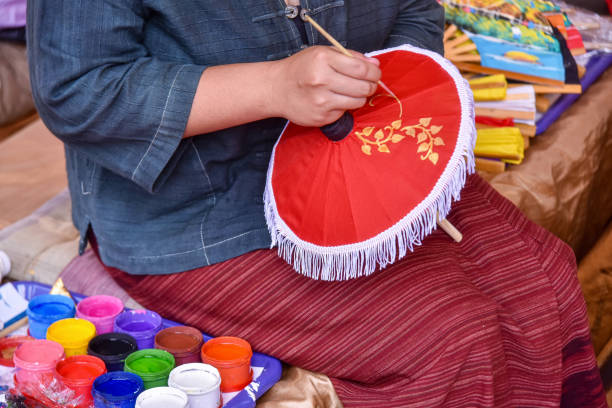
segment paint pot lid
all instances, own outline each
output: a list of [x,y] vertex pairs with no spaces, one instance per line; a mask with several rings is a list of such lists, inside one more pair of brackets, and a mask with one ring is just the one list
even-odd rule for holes
[[202,348],[201,356],[203,362],[222,368],[228,367],[232,367],[249,363],[252,356],[252,350],[250,345],[246,340],[236,337],[225,336],[213,338],[206,342]]
[[124,307],[123,302],[118,298],[114,296],[104,295],[96,295],[94,296],[89,296],[78,303],[76,310],[80,317],[92,318],[96,319],[110,317],[115,317],[123,311]]
[[125,360],[126,357],[132,353],[138,350],[137,341],[131,335],[124,333],[104,333],[93,338],[89,343],[87,353],[100,358],[107,362],[117,362]]
[[189,399],[185,393],[179,389],[168,387],[155,387],[142,392],[138,397],[136,401],[136,408],[184,408],[188,406]]
[[28,336],[16,336],[14,337],[6,337],[0,339],[0,365],[8,367],[14,367],[13,357],[16,350],[22,343],[29,341],[36,340],[32,337]]
[[75,347],[80,347],[88,343],[96,334],[96,330],[95,325],[86,319],[72,318],[58,320],[50,325],[47,330],[47,339],[55,341],[68,348]]
[[211,365],[200,363],[188,363],[177,367],[171,371],[168,381],[169,386],[180,389],[189,395],[196,395],[205,394],[220,387],[221,379],[219,371]]
[[90,384],[98,377],[106,372],[106,365],[102,360],[94,356],[84,355],[73,355],[62,360],[56,365],[56,370],[64,382],[64,383],[77,386]]
[[128,372],[116,371],[104,374],[95,379],[93,385],[92,394],[98,394],[99,395],[108,401],[122,401],[136,398],[144,389],[144,382],[138,375]]
[[56,365],[64,356],[64,349],[62,345],[54,341],[46,340],[33,340],[22,343],[16,350],[13,356],[13,360],[16,367],[33,371],[43,371],[55,369]]
[[27,311],[29,318],[46,323],[52,323],[58,320],[68,318],[74,317],[75,313],[75,305],[73,300],[67,296],[55,294],[47,294],[34,297],[29,301]]
[[155,347],[161,349],[168,351],[176,356],[187,355],[199,352],[203,341],[203,335],[198,329],[187,326],[173,326],[162,330],[155,335]]

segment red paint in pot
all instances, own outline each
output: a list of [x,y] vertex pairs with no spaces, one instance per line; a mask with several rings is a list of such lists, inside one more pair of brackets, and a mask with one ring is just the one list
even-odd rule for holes
[[188,363],[197,363],[201,362],[200,356],[200,352],[203,341],[203,337],[201,332],[193,327],[183,326],[173,326],[160,331],[155,337],[155,348],[167,351],[175,357],[176,366]]
[[106,374],[106,367],[104,361],[97,357],[86,355],[79,355],[69,357],[59,362],[56,367],[57,372],[61,380],[66,386],[74,391],[76,396],[82,398],[79,407],[90,407],[93,402],[91,391],[94,380],[101,375]]
[[217,368],[221,376],[221,385],[220,387],[222,392],[232,392],[241,390],[249,384],[252,380],[252,372],[250,366],[250,362],[252,355],[252,350],[250,344],[245,340],[235,337],[218,337],[210,340],[204,344],[201,351],[202,361]]

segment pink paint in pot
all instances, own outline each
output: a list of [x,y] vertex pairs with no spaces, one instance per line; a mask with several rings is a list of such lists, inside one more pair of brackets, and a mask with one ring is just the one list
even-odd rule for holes
[[33,383],[46,383],[52,380],[56,375],[56,366],[59,361],[64,358],[64,349],[62,345],[53,341],[45,340],[33,340],[21,344],[16,350],[13,356],[16,372],[15,377],[18,382],[25,385]]
[[109,333],[113,331],[114,323],[117,316],[123,311],[124,307],[123,302],[117,297],[105,295],[98,295],[85,298],[77,305],[76,312],[76,316],[79,318],[85,319],[93,323],[96,327],[97,334]]
[[59,362],[56,367],[59,377],[65,386],[73,390],[75,394],[75,398],[80,398],[79,408],[89,408],[93,403],[93,399],[91,391],[94,380],[101,375],[106,374],[106,369],[104,361],[94,356],[82,355],[68,357]]

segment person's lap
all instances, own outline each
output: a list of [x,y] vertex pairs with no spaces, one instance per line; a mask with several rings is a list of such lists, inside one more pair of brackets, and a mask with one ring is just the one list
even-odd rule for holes
[[[560,402],[562,387],[574,396],[574,390],[565,385],[568,376],[585,378],[577,385],[590,388],[592,406],[600,402],[601,386],[588,340],[584,308],[575,274],[575,264],[570,250],[547,232],[526,220],[516,209],[477,177],[471,177],[449,219],[462,230],[465,239],[457,245],[441,232],[435,232],[401,261],[368,277],[342,282],[313,281],[297,274],[270,250],[256,251],[219,264],[179,274],[162,276],[135,276],[107,268],[115,280],[143,305],[158,311],[168,318],[198,327],[214,335],[235,335],[247,339],[257,351],[273,355],[288,363],[329,375],[343,403],[348,406],[388,406],[420,405],[424,406],[473,404],[477,401],[484,406],[516,406],[518,401],[544,406]],[[568,354],[563,352],[568,344],[586,338],[588,343]]]

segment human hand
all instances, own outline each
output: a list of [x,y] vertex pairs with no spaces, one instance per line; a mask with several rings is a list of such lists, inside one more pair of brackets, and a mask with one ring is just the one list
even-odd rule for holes
[[276,62],[277,71],[274,83],[276,88],[273,94],[277,102],[277,110],[282,116],[299,125],[318,127],[334,122],[347,110],[360,108],[377,89],[377,83],[381,76],[378,59],[370,58],[352,50],[353,58],[346,56],[329,46],[313,46],[282,60]]

